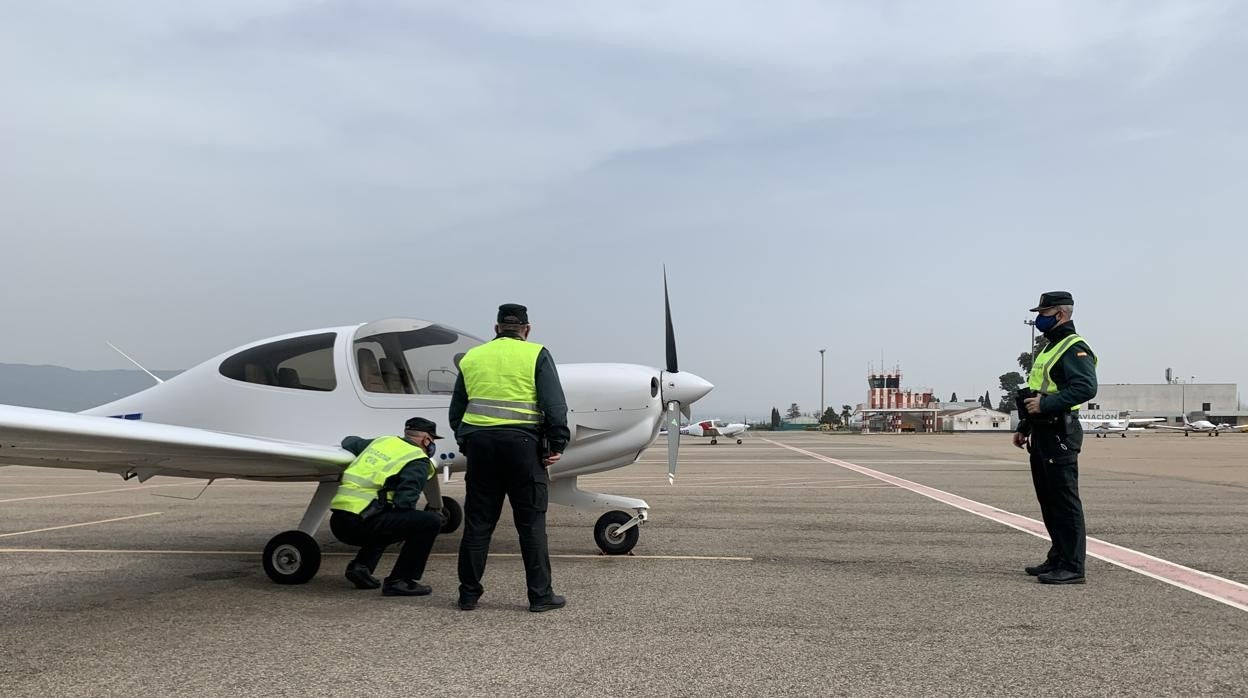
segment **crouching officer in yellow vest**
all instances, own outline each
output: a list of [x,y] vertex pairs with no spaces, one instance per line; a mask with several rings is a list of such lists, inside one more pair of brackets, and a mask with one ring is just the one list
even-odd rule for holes
[[553,593],[545,523],[549,480],[546,467],[558,461],[569,440],[566,402],[552,356],[541,345],[526,341],[531,330],[525,306],[507,303],[499,307],[494,340],[470,349],[460,362],[460,372],[449,408],[450,424],[467,460],[464,530],[458,555],[459,609],[473,611],[485,588],[481,585],[491,537],[499,518],[504,498],[510,501],[525,568],[530,612],[542,612],[564,607],[565,598]]
[[1086,535],[1083,509],[1078,490],[1078,458],[1084,438],[1078,415],[1079,407],[1097,393],[1096,357],[1071,322],[1074,302],[1070,292],[1054,291],[1042,294],[1039,304],[1030,311],[1038,313],[1034,323],[1049,343],[1034,359],[1026,390],[1020,390],[1018,404],[1020,423],[1013,437],[1014,446],[1029,450],[1033,484],[1041,509],[1043,521],[1051,539],[1051,546],[1043,563],[1025,568],[1026,573],[1047,584],[1081,584],[1085,582]]
[[[361,547],[358,554],[348,565],[345,577],[359,589],[381,588],[384,596],[418,596],[431,594],[431,587],[420,582],[433,544],[442,524],[440,514],[417,509],[416,504],[428,480],[436,475],[432,460],[435,439],[439,439],[434,421],[418,417],[407,420],[403,437],[388,436],[367,440],[352,436],[343,440],[342,447],[358,455],[342,475],[341,485],[331,504],[330,528],[335,537],[345,544]],[[381,583],[372,574],[387,546],[399,542],[403,544],[391,574]]]

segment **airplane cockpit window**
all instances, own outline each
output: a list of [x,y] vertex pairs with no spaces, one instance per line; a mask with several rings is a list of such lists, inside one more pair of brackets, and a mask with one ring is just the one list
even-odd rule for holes
[[333,348],[336,335],[331,332],[276,341],[241,351],[222,362],[219,371],[225,377],[244,382],[283,388],[319,391],[332,391],[337,386],[333,360]]
[[353,344],[353,354],[361,385],[367,392],[397,394],[451,394],[459,374],[458,362],[469,349],[481,343],[479,339],[444,326],[414,321],[388,320],[366,325],[359,330]]

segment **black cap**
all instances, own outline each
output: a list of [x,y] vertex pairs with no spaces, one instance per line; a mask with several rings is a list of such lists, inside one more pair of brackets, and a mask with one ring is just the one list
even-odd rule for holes
[[1048,308],[1065,305],[1074,305],[1073,296],[1068,291],[1051,291],[1042,294],[1039,302],[1036,307],[1031,308],[1029,312],[1036,312]]
[[506,324],[525,325],[529,324],[527,312],[527,308],[522,305],[509,303],[500,305],[498,310],[497,321],[498,324]]
[[428,433],[435,439],[439,439],[444,438],[436,433],[437,426],[433,421],[420,417],[414,417],[409,419],[405,423],[405,430],[410,431],[418,431]]

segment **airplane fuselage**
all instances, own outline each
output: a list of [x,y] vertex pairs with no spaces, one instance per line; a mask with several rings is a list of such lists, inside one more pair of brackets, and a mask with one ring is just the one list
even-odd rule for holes
[[[257,342],[227,352],[147,390],[89,410],[83,414],[134,419],[286,441],[335,445],[346,435],[374,436],[397,433],[407,418],[420,415],[435,422],[441,433],[450,435],[448,411],[453,378],[438,385],[439,393],[411,394],[385,393],[367,389],[354,353],[360,344],[356,336],[364,324],[286,335]],[[573,438],[562,460],[550,468],[551,479],[594,473],[631,464],[657,439],[663,403],[659,390],[660,370],[633,364],[566,364],[557,366],[569,408],[568,419]],[[333,387],[324,382],[315,390],[229,378],[227,362],[254,349],[332,332]],[[467,463],[452,437],[440,442],[435,464],[462,472]],[[453,357],[437,362],[440,371],[453,371]]]

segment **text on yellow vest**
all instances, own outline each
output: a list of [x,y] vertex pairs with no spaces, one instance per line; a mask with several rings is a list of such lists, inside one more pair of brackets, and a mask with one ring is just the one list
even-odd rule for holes
[[[359,513],[375,500],[387,479],[401,471],[410,462],[427,457],[425,451],[401,438],[387,435],[374,440],[344,471],[339,489],[331,503],[331,509]],[[428,477],[432,477],[436,469],[430,462]]]

